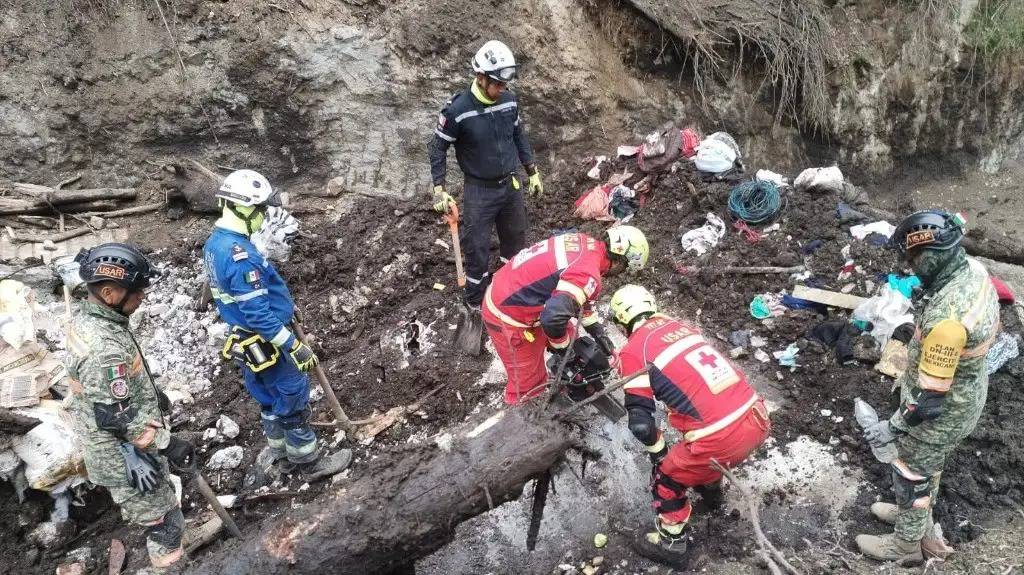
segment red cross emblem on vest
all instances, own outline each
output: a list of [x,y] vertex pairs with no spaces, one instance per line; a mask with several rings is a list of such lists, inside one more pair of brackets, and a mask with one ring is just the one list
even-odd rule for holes
[[717,358],[713,355],[708,354],[704,352],[699,352],[699,360],[700,364],[714,368],[717,367]]

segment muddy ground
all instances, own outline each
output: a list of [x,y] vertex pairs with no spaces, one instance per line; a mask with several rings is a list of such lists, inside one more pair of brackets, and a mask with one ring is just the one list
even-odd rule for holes
[[[421,440],[498,404],[502,380],[484,376],[492,357],[466,358],[452,349],[450,340],[455,298],[452,256],[436,239],[446,240],[447,228],[420,204],[349,196],[338,203],[335,221],[314,216],[303,219],[307,234],[296,242],[291,259],[280,267],[293,290],[343,406],[352,419],[410,403],[441,384],[445,387],[421,404],[420,411],[366,445],[359,445],[351,476],[359,476],[370,462],[396,444]],[[828,290],[844,285],[835,278],[845,259],[839,252],[846,244],[862,272],[854,275],[854,293],[865,294],[865,282],[881,283],[876,274],[898,271],[891,253],[852,239],[834,218],[835,196],[791,194],[779,220],[780,228],[753,244],[731,229],[715,250],[697,259],[683,253],[677,241],[682,231],[701,225],[708,210],[726,217],[723,207],[731,186],[727,183],[705,183],[682,164],[677,172],[660,176],[646,204],[631,222],[645,230],[652,244],[652,265],[638,277],[609,279],[603,299],[628,280],[644,284],[657,295],[663,308],[698,324],[726,350],[730,332],[749,329],[767,340],[766,351],[780,350],[803,337],[817,322],[842,316],[794,310],[770,321],[755,320],[747,310],[753,295],[792,288],[786,275],[726,277],[712,273],[680,275],[675,265],[806,265]],[[862,469],[867,485],[853,506],[841,511],[842,533],[828,533],[842,549],[851,550],[853,534],[879,531],[865,507],[888,491],[889,471],[870,457],[852,417],[852,398],[859,395],[881,408],[891,404],[890,382],[866,365],[838,366],[831,351],[801,351],[801,367],[793,371],[749,358],[737,360],[773,406],[773,438],[784,454],[789,443],[804,435],[827,446],[850,469]],[[1024,414],[1024,390],[1018,385],[1024,365],[1019,358],[991,378],[988,406],[976,432],[959,448],[944,475],[937,517],[953,544],[966,544],[983,533],[987,522],[1019,507],[1024,499],[1024,435],[1018,423]],[[131,565],[144,565],[138,531],[119,525],[116,510],[100,490],[92,491],[83,506],[71,508],[79,534],[59,548],[39,554],[23,538],[35,520],[45,516],[48,498],[34,495],[26,506],[9,507],[4,515],[4,556],[13,558],[12,570],[50,573],[68,550],[90,544],[101,560],[110,537],[121,537],[132,550]],[[261,445],[257,409],[229,367],[213,379],[213,386],[188,409],[191,415],[175,431],[199,434],[224,412],[243,428],[235,443],[246,448],[242,467],[209,477],[218,493],[242,493],[242,475]],[[826,572],[843,563],[834,557],[815,559],[813,548],[826,540],[827,510],[801,510],[785,487],[764,494],[776,524],[765,525],[769,534],[807,560],[814,572]],[[598,234],[602,224],[580,221],[571,215],[572,199],[587,186],[585,158],[578,158],[578,171],[548,183],[549,195],[531,203],[531,241],[569,227]],[[749,556],[749,526],[737,513],[699,518],[695,532],[700,540],[695,568],[703,568]],[[274,488],[293,495],[262,500],[234,511],[244,532],[258,530],[262,522],[332,486],[303,487],[301,479],[291,478]],[[178,227],[189,235],[162,252],[160,259],[171,265],[193,267],[211,219],[191,214]],[[530,572],[548,571],[556,565],[542,554],[537,560],[505,558],[499,565],[483,560],[476,568],[503,572],[517,565]],[[620,541],[603,552],[622,573],[650,564],[639,559]],[[193,489],[186,486],[185,509],[190,521],[208,513]],[[577,558],[595,554],[583,541],[570,539],[558,545]],[[641,465],[633,460],[636,500],[645,500]],[[624,434],[596,421],[597,430],[619,436],[620,449],[632,448]],[[799,249],[813,240],[823,240],[823,246],[809,257]],[[323,401],[317,404],[314,420],[332,419]],[[1012,313],[1003,313],[1006,330],[1021,331]],[[628,519],[643,518],[647,512],[641,507],[623,511]],[[440,561],[427,560],[423,572],[434,573]],[[823,408],[845,418],[822,417]],[[613,522],[610,531],[634,528]],[[588,473],[601,474],[600,464]]]

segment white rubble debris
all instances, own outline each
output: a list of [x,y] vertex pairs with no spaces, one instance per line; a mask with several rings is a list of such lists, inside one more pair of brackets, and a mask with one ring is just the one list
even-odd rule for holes
[[206,466],[212,469],[217,470],[234,469],[240,465],[244,454],[242,446],[231,446],[219,450],[213,453]]
[[219,434],[229,439],[234,439],[240,434],[240,426],[232,419],[226,415],[221,414],[216,423],[216,429]]

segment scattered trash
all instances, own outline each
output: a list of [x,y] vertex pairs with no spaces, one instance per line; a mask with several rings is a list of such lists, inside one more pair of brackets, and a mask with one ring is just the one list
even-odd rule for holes
[[37,419],[41,422],[24,435],[13,438],[12,449],[25,462],[25,477],[29,486],[34,489],[58,493],[71,486],[83,482],[86,475],[81,442],[75,428],[72,416],[62,406],[60,402],[44,399],[37,407],[16,410],[19,414]]
[[211,469],[218,470],[234,469],[240,465],[243,457],[243,448],[240,446],[230,446],[214,452],[207,463],[207,467]]
[[612,189],[608,205],[608,210],[613,218],[626,223],[635,213],[639,209],[641,204],[637,197],[637,193],[632,189],[623,185],[617,185]]
[[899,276],[890,273],[887,277],[887,281],[890,288],[896,290],[909,300],[912,296],[913,289],[921,285],[921,281],[916,275],[906,276]]
[[768,363],[771,359],[768,353],[761,349],[757,349],[754,354],[755,358],[763,363]]
[[597,548],[602,548],[606,546],[608,542],[608,538],[605,534],[601,533],[596,533],[593,539],[594,546]]
[[1012,335],[1002,331],[990,348],[985,358],[986,364],[986,370],[989,375],[993,374],[1009,361],[1019,356],[1019,335]]
[[768,343],[765,339],[761,337],[753,334],[750,338],[750,346],[756,348],[764,347]]
[[782,294],[781,302],[786,308],[793,309],[804,309],[822,313],[826,311],[828,306],[808,300],[798,298],[788,294]]
[[801,246],[800,253],[803,255],[812,255],[824,245],[824,241],[820,239],[815,239]]
[[632,157],[636,156],[639,152],[640,146],[619,145],[617,149],[617,156],[622,157]]
[[763,319],[785,315],[786,306],[782,304],[782,298],[774,294],[761,294],[754,297],[749,305],[750,312],[753,317],[757,319]]
[[896,339],[890,339],[882,349],[881,357],[874,368],[878,372],[895,379],[900,377],[907,368],[908,362],[908,351],[906,345],[902,342]]
[[748,356],[749,354],[748,350],[744,347],[736,347],[729,350],[729,356],[733,359],[740,359]]
[[857,363],[854,353],[854,339],[861,334],[861,330],[846,320],[834,320],[820,323],[812,328],[807,333],[808,339],[818,342],[835,350],[837,363],[844,365],[851,365]]
[[757,171],[755,175],[756,180],[764,182],[770,182],[779,188],[789,187],[790,185],[788,179],[778,173],[768,170],[763,169]]
[[913,315],[909,312],[911,305],[911,301],[898,290],[887,284],[882,286],[879,294],[868,299],[855,308],[852,315],[852,319],[863,320],[871,323],[872,327],[871,334],[883,348],[892,336],[894,330],[900,325],[913,322]]
[[1001,280],[992,274],[990,280],[997,293],[998,301],[1002,304],[1011,305],[1015,303],[1015,295],[1011,288]]
[[601,179],[601,166],[607,161],[607,157],[602,155],[603,156],[596,156],[594,159],[596,164],[587,172],[587,176],[592,179],[597,180]]
[[609,213],[609,205],[611,198],[611,187],[607,184],[596,186],[587,191],[576,200],[575,204],[574,215],[583,219],[603,221],[614,221],[615,217]]
[[765,225],[777,217],[782,208],[782,199],[778,186],[772,182],[755,180],[740,184],[731,190],[728,201],[728,209],[733,218],[742,220],[753,225]]
[[796,343],[790,343],[785,350],[773,352],[773,357],[778,360],[779,364],[782,366],[794,368],[800,366],[796,362],[798,354],[800,350]]
[[849,231],[853,237],[859,240],[864,240],[869,234],[879,234],[886,238],[890,238],[897,228],[885,220],[881,220],[868,224],[863,224],[852,226]]
[[839,273],[837,277],[837,281],[843,281],[850,278],[853,274],[855,269],[855,260],[851,259],[847,259],[844,264]]
[[683,248],[688,251],[694,252],[698,255],[703,255],[710,249],[715,246],[725,233],[725,224],[719,217],[714,214],[709,212],[706,216],[707,223],[703,226],[686,232],[681,238],[681,243]]
[[793,297],[810,301],[833,307],[838,307],[848,309],[854,309],[863,303],[867,299],[861,297],[843,293],[808,287],[805,285],[796,285],[793,290]]
[[739,347],[747,347],[751,345],[751,331],[747,330],[738,330],[730,333],[728,337],[729,342],[734,346]]
[[832,415],[832,411],[828,409],[821,409],[819,414],[823,417],[831,417]]
[[449,244],[443,240],[439,238],[436,238],[434,244],[438,245],[446,250],[450,251],[451,248]]
[[739,232],[744,234],[744,238],[748,243],[753,244],[758,243],[764,235],[749,227],[745,221],[741,220],[733,221],[733,227]]
[[824,168],[808,168],[801,172],[794,181],[794,187],[797,192],[810,192],[819,193],[834,192],[838,193],[842,188],[844,180],[841,170],[836,166]]
[[696,168],[702,172],[722,176],[734,171],[743,172],[743,166],[739,147],[732,136],[724,132],[717,132],[708,136],[697,146],[694,161]]
[[443,291],[444,290],[446,286],[444,284],[440,283],[434,283],[432,287],[435,290],[439,291]]
[[843,202],[838,202],[836,211],[836,215],[841,224],[858,223],[869,219],[870,217],[851,207],[847,204]]
[[670,123],[666,123],[657,131],[647,135],[637,155],[637,168],[646,173],[664,172],[681,156],[683,148],[683,140],[682,131],[675,127]]

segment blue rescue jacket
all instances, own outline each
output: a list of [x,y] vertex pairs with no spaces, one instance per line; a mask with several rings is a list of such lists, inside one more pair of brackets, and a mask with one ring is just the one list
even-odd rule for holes
[[290,349],[296,338],[287,327],[293,317],[294,304],[287,286],[272,264],[261,254],[245,235],[216,226],[204,247],[204,259],[214,302],[222,319],[231,325],[260,335],[267,341],[281,348]]

